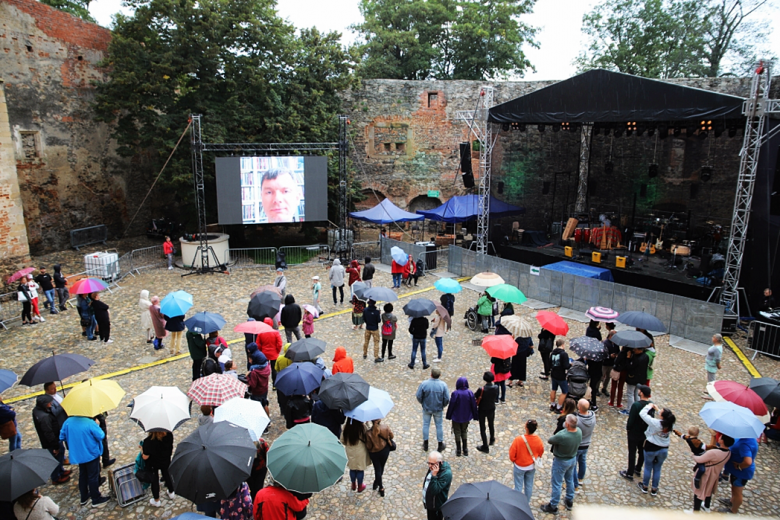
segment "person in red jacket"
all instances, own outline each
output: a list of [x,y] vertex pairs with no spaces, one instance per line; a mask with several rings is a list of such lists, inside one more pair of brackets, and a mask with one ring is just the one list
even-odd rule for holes
[[354,371],[352,358],[347,355],[346,350],[342,345],[336,348],[333,360],[332,375],[340,372],[349,373],[353,373]]
[[175,248],[174,244],[172,242],[170,237],[166,235],[165,240],[163,245],[163,249],[164,253],[167,258],[168,270],[173,270],[173,259]]
[[391,271],[393,282],[393,288],[400,288],[401,286],[404,267],[399,264],[393,259],[391,266]]
[[350,287],[356,282],[362,281],[360,274],[361,268],[357,260],[352,260],[349,267],[345,270],[349,275],[348,284]]
[[[268,360],[271,367],[271,378],[275,389],[275,382],[277,374],[275,366],[275,362],[279,356],[283,346],[281,334],[277,329],[259,334],[256,341],[258,345],[258,350],[263,353]],[[266,317],[262,321],[273,328],[273,319]]]
[[407,287],[410,287],[414,278],[416,286],[416,267],[412,255],[409,255],[407,263],[403,268],[403,278]]
[[291,492],[285,489],[275,482],[270,486],[266,487],[257,492],[253,500],[253,512],[255,520],[295,520],[304,518],[306,515],[306,508],[309,502],[308,498],[299,499]]

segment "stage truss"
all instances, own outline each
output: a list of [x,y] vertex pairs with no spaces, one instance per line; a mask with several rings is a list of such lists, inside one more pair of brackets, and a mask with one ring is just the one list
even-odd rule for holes
[[479,209],[477,225],[477,231],[476,252],[480,254],[487,254],[489,237],[490,191],[490,186],[492,163],[492,152],[499,133],[494,132],[494,125],[488,122],[488,112],[494,102],[494,88],[490,86],[485,86],[480,89],[479,97],[475,111],[456,111],[456,118],[467,123],[471,133],[479,144],[479,185],[478,189]]

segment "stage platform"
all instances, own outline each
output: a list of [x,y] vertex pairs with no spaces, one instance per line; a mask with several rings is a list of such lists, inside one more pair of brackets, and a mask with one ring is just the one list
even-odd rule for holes
[[608,259],[599,264],[591,261],[591,250],[587,248],[581,249],[579,258],[575,249],[573,258],[566,257],[562,246],[549,245],[545,247],[539,247],[520,245],[497,246],[500,257],[511,260],[540,267],[562,261],[569,261],[593,267],[609,269],[616,283],[646,289],[707,301],[713,289],[698,283],[678,266],[677,269],[668,269],[669,260],[655,255],[647,257],[635,252],[631,256],[634,261],[633,266],[624,269],[615,267],[615,251],[611,252]]

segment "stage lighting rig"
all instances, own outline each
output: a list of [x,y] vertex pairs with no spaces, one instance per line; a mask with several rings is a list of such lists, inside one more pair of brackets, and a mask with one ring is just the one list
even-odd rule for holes
[[637,131],[637,123],[635,122],[627,122],[626,125],[626,134],[631,136],[633,132]]
[[563,122],[562,124],[561,122],[561,130],[565,131],[569,131],[571,129],[570,125],[571,124],[567,122]]

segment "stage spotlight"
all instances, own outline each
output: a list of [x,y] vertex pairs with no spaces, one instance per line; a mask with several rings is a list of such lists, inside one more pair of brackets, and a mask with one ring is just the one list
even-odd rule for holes
[[713,129],[712,122],[711,120],[703,120],[700,122],[699,129],[701,131],[710,131]]
[[545,126],[544,124],[541,124],[537,125],[537,128],[540,133],[544,133],[545,131]]
[[675,138],[679,138],[681,134],[681,127],[676,125],[673,129],[673,135]]
[[561,130],[565,131],[569,131],[571,128],[570,129],[570,125],[568,122],[564,122],[562,123],[561,124]]
[[561,128],[561,126],[559,125],[552,125],[552,128],[553,132],[558,132]]
[[505,132],[510,130],[510,124],[508,123],[502,123],[501,127],[502,131],[504,131]]
[[650,178],[654,178],[658,176],[659,168],[658,164],[653,163],[649,166],[648,173],[648,177]]
[[700,177],[701,181],[705,182],[710,180],[712,176],[713,170],[714,169],[710,166],[702,166],[700,174]]
[[637,123],[635,122],[627,122],[626,125],[626,134],[631,136],[633,132],[637,131]]
[[605,163],[604,168],[604,173],[607,175],[612,175],[612,174],[614,170],[614,163],[610,161],[609,161]]
[[728,127],[728,137],[732,138],[736,136],[737,132],[737,127],[736,125],[732,125]]

